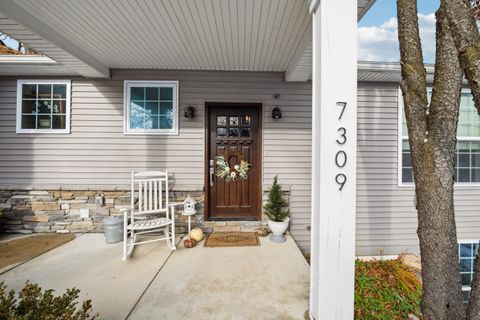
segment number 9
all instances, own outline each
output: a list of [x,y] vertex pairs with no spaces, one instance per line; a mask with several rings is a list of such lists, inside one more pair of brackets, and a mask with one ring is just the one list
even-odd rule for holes
[[337,174],[335,178],[336,183],[340,185],[339,190],[340,191],[342,190],[347,181],[347,178],[345,174],[341,173],[339,174]]

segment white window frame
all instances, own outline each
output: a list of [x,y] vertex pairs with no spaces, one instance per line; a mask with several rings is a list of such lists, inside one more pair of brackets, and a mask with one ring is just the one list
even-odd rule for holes
[[[458,248],[460,248],[460,244],[478,244],[480,241],[480,239],[459,239],[457,240],[458,246]],[[462,285],[462,291],[471,291],[471,286],[466,286]],[[460,250],[458,253],[459,261],[460,264]],[[479,248],[478,250],[480,250],[480,248]],[[480,247],[480,244],[479,246]],[[474,271],[475,273],[475,270]]]
[[[413,182],[403,182],[402,175],[403,162],[402,155],[402,151],[403,142],[404,138],[408,138],[408,135],[404,136],[402,131],[403,129],[402,125],[403,111],[403,97],[402,92],[400,87],[398,87],[398,139],[397,146],[398,144],[397,159],[397,164],[398,162],[397,171],[398,187],[402,187],[411,188],[415,186]],[[454,187],[480,187],[480,182],[454,182]],[[457,141],[480,141],[480,137],[457,137]],[[471,93],[470,89],[466,88],[462,88],[462,93]],[[431,87],[426,90],[431,92]]]
[[[16,134],[70,134],[71,130],[71,80],[33,80],[24,79],[20,80],[17,80],[17,93],[16,126]],[[23,87],[24,84],[34,84],[39,85],[43,84],[47,85],[64,84],[66,85],[66,124],[65,129],[23,129],[21,123],[22,125],[22,109]]]
[[[124,135],[178,135],[179,129],[179,91],[179,81],[137,80],[124,80],[124,129],[123,131]],[[164,87],[173,88],[172,102],[173,110],[172,129],[134,129],[130,128],[130,98],[131,92],[130,88],[135,86],[148,87]]]

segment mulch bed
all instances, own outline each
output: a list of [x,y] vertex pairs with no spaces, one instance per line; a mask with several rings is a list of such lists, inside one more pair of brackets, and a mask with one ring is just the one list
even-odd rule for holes
[[30,260],[65,243],[75,238],[75,235],[71,234],[42,234],[40,235],[35,235],[13,240],[2,242],[0,242],[0,268]]

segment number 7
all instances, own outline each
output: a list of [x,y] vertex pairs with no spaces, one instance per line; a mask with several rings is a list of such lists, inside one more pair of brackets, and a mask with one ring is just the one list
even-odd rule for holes
[[337,102],[336,104],[337,106],[341,106],[342,108],[342,110],[338,119],[338,120],[342,120],[341,119],[346,108],[347,102]]

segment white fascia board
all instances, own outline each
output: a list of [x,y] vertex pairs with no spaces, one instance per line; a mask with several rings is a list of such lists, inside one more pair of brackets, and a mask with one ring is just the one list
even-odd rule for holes
[[[75,57],[93,69],[98,77],[110,78],[110,72],[109,67],[105,65],[90,54],[81,47],[76,44],[50,27],[45,24],[39,19],[23,8],[12,0],[3,0],[0,8],[0,12],[22,25],[31,30],[37,34]],[[89,77],[91,73],[83,75]],[[67,64],[64,66],[68,68]]]

